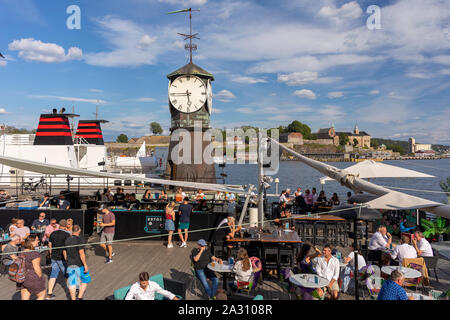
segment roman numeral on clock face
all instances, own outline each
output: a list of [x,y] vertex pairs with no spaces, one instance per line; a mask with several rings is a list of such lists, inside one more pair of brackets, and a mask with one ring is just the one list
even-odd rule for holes
[[173,100],[172,102],[174,106],[175,105],[177,104],[177,100]]

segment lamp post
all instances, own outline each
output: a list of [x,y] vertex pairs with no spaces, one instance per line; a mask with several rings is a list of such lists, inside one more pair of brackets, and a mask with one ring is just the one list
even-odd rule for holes
[[274,181],[276,185],[276,190],[275,192],[278,196],[278,190],[279,180],[277,176]]

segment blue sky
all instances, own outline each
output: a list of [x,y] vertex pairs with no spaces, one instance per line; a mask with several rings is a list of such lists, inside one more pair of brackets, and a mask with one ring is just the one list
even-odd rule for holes
[[[191,7],[202,10],[194,14],[193,27],[201,39],[196,41],[199,49],[194,56],[194,62],[215,75],[212,127],[231,128],[246,124],[263,127],[288,124],[296,119],[308,124],[314,132],[333,123],[337,130],[351,130],[355,124],[375,137],[406,140],[413,135],[418,142],[450,144],[450,3],[445,0],[350,1],[326,0],[267,0],[261,1],[239,0],[222,1],[208,0],[57,0],[0,0],[0,50],[7,59],[0,61],[0,122],[29,129],[36,128],[39,114],[56,107],[74,108],[82,120],[92,118],[97,103],[100,107],[100,117],[111,122],[103,126],[106,139],[111,140],[124,131],[130,138],[149,134],[149,122],[159,121],[167,132],[171,121],[167,103],[167,74],[189,62],[183,40],[176,32],[188,32],[188,20],[186,14],[166,15],[170,11]],[[81,30],[68,30],[66,8],[77,4],[81,10]],[[371,14],[365,11],[371,5],[379,5],[381,29],[369,30],[365,23]]]

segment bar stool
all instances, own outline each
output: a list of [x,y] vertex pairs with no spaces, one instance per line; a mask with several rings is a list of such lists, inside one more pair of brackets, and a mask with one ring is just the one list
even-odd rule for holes
[[279,274],[279,263],[278,265],[279,257],[279,249],[276,247],[264,247],[263,250],[263,264],[264,274],[266,275],[268,274],[267,270],[276,270],[277,272],[277,277]]
[[326,223],[322,222],[316,222],[315,224],[314,243],[313,242],[314,245],[318,244],[323,245],[327,242],[326,227]]
[[302,223],[303,225],[303,230],[301,238],[303,242],[304,241],[314,242],[314,224],[309,222],[305,222],[307,223]]
[[282,267],[292,267],[294,263],[293,264],[294,258],[294,252],[293,248],[285,247],[287,248],[281,248],[280,246],[279,251],[279,266]]
[[336,223],[328,223],[326,226],[326,234],[327,242],[332,245],[334,246],[338,244],[339,243],[337,238],[338,236],[338,227]]

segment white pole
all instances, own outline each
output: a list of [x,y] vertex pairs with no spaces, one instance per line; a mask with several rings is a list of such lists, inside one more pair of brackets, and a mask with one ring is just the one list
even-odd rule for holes
[[263,173],[263,162],[261,150],[261,133],[258,133],[259,137],[258,138],[258,171],[259,169],[258,176],[258,225],[262,230],[264,223],[264,207],[263,203],[264,199]]

